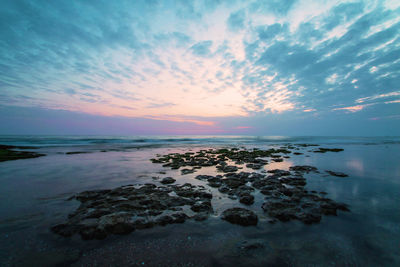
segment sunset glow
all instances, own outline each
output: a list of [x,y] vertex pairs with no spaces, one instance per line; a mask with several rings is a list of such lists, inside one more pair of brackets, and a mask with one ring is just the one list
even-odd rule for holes
[[[352,121],[370,123],[370,117],[389,117],[395,123],[400,112],[399,99],[400,56],[399,49],[400,10],[389,1],[329,1],[323,4],[318,1],[289,1],[175,1],[140,1],[68,2],[56,3],[52,1],[5,1],[1,10],[0,96],[1,120],[9,126],[3,133],[24,131],[21,123],[10,122],[19,119],[41,122],[50,118],[58,120],[56,113],[62,110],[70,120],[80,114],[102,118],[119,117],[135,120],[135,125],[144,119],[156,125],[162,122],[185,123],[185,127],[202,126],[202,132],[216,133],[217,129],[229,133],[230,129],[240,129],[240,124],[250,125],[249,132],[261,134],[271,128],[259,127],[271,121],[281,121],[276,126],[284,135],[291,118],[312,122],[316,118],[334,118],[341,111],[348,111],[345,120]],[[354,118],[352,113],[362,114]]]

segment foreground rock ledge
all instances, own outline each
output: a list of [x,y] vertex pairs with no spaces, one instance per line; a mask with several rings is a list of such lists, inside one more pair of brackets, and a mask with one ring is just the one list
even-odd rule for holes
[[206,191],[204,187],[189,184],[179,185],[157,186],[153,184],[146,184],[141,186],[128,185],[111,190],[107,190],[85,191],[73,197],[82,203],[74,213],[70,214],[66,223],[57,225],[52,227],[52,231],[60,235],[67,237],[79,233],[83,239],[102,239],[111,234],[127,234],[137,229],[149,228],[158,225],[162,226],[175,223],[183,223],[187,219],[204,220],[212,210],[211,201],[212,195]]

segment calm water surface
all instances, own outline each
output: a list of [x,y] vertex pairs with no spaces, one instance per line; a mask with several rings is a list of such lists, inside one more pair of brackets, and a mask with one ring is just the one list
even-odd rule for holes
[[[142,265],[155,266],[358,266],[400,266],[400,138],[286,137],[181,137],[20,137],[2,136],[0,144],[27,145],[38,147],[35,151],[48,155],[40,158],[0,162],[0,266],[31,265],[116,266]],[[49,227],[62,222],[79,206],[79,202],[67,200],[72,194],[87,190],[115,187],[127,184],[158,183],[157,178],[171,176],[177,179],[177,183],[206,184],[193,178],[200,174],[216,175],[215,167],[203,168],[196,173],[182,176],[178,170],[169,170],[148,160],[159,154],[194,151],[206,148],[215,148],[232,146],[263,149],[280,146],[289,143],[314,143],[322,146],[344,148],[343,152],[322,154],[309,152],[313,147],[302,148],[303,155],[292,155],[282,163],[271,163],[265,166],[265,170],[278,168],[287,170],[291,165],[311,165],[317,167],[322,173],[305,175],[307,181],[306,190],[327,191],[327,197],[350,205],[351,213],[339,212],[338,216],[324,216],[320,224],[306,225],[296,221],[272,224],[268,223],[268,217],[261,209],[262,195],[256,193],[256,203],[250,207],[258,214],[260,220],[257,227],[243,227],[230,224],[220,219],[219,215],[225,208],[242,205],[237,201],[229,199],[210,188],[214,195],[212,203],[216,213],[204,222],[189,221],[182,225],[172,225],[137,231],[125,236],[113,236],[101,241],[83,241],[77,236],[65,239],[50,232]],[[247,251],[241,249],[243,242],[261,242],[265,247]],[[325,169],[346,173],[350,177],[342,178],[324,175]],[[83,154],[66,155],[72,151],[91,152]]]

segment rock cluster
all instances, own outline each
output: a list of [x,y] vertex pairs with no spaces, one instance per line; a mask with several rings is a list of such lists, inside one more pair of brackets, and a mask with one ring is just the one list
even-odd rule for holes
[[[83,239],[103,239],[109,234],[126,234],[131,232],[136,229],[147,228],[157,225],[163,225],[175,223],[182,223],[187,219],[191,218],[201,220],[212,211],[211,201],[212,195],[205,190],[204,187],[187,184],[181,185],[157,186],[153,184],[146,184],[139,187],[131,185],[116,188],[112,190],[107,190],[85,191],[73,197],[82,203],[74,213],[70,214],[67,222],[52,227],[53,231],[63,236],[71,236],[76,233],[79,233]],[[190,215],[183,211],[185,206],[189,207],[195,215]]]
[[35,149],[35,147],[16,146],[4,145],[0,145],[0,162],[11,160],[26,159],[31,158],[35,158],[43,156],[45,156],[45,154],[35,153],[37,152],[23,151],[19,151],[15,149]]
[[306,184],[306,180],[303,176],[304,173],[313,172],[318,172],[316,167],[306,166],[294,166],[289,168],[292,172],[278,169],[268,171],[271,175],[265,175],[253,172],[228,173],[223,176],[198,175],[195,179],[206,180],[210,186],[215,187],[222,193],[228,194],[231,198],[238,198],[241,203],[251,206],[254,202],[254,197],[252,194],[256,189],[266,196],[262,208],[270,217],[283,221],[295,220],[299,220],[307,224],[320,222],[322,215],[337,215],[337,210],[348,211],[347,205],[343,204],[337,203],[327,198],[323,197],[315,191],[309,192],[304,188]]
[[151,159],[152,163],[161,163],[165,167],[169,167],[172,169],[178,169],[182,167],[194,167],[199,168],[203,167],[216,166],[221,171],[226,173],[230,172],[234,172],[238,170],[237,166],[227,165],[226,161],[230,160],[238,164],[242,164],[247,163],[249,168],[259,169],[269,161],[259,158],[270,157],[280,160],[281,155],[276,155],[279,153],[288,154],[292,152],[284,148],[263,150],[255,149],[249,150],[233,148],[231,149],[219,149],[215,150],[211,149],[207,150],[201,150],[198,152],[189,152],[181,154],[179,153],[172,153]]
[[[205,182],[210,188],[217,188],[219,192],[249,207],[255,203],[255,192],[259,192],[265,197],[261,209],[273,219],[269,222],[299,220],[306,224],[319,223],[323,215],[337,215],[337,210],[348,211],[347,205],[339,203],[325,197],[325,192],[310,191],[305,190],[306,180],[303,176],[311,172],[320,173],[316,167],[304,165],[300,166],[292,166],[287,170],[274,169],[260,172],[237,172],[242,168],[232,164],[246,164],[247,168],[257,170],[269,163],[264,157],[269,157],[271,161],[282,161],[286,156],[278,155],[291,153],[288,149],[299,149],[292,145],[275,149],[263,150],[255,149],[251,150],[237,149],[200,150],[199,152],[173,153],[156,158],[151,161],[173,169],[181,169],[181,175],[192,173],[203,167],[214,166],[221,174],[213,176],[209,175],[199,175],[194,178]],[[110,190],[85,191],[73,197],[82,203],[79,208],[70,215],[66,223],[57,225],[51,229],[64,237],[79,233],[83,239],[101,239],[110,234],[126,234],[138,229],[183,222],[188,219],[205,220],[213,210],[211,202],[212,194],[208,192],[204,186],[195,186],[187,183],[183,185],[173,185],[177,181],[171,177],[165,177],[160,182],[164,186],[157,186],[153,184],[123,186]],[[244,226],[257,225],[258,221],[257,214],[248,209],[235,207],[225,210],[221,215],[221,219]],[[327,171],[331,175],[346,177],[343,173]],[[331,149],[319,148],[319,151],[332,151],[337,152],[341,149]],[[301,143],[300,147],[315,146]]]

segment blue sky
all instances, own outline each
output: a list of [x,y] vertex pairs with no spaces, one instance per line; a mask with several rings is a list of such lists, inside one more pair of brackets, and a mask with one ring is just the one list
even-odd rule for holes
[[245,1],[35,1],[3,0],[0,12],[0,124],[0,134],[237,134],[272,135],[400,135],[400,1],[300,1],[293,0]]

